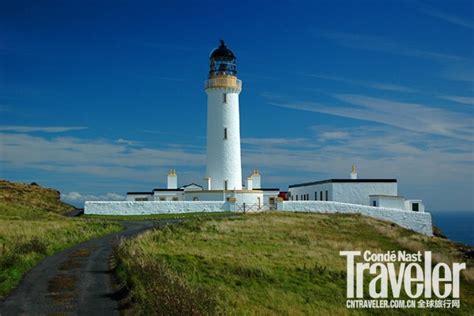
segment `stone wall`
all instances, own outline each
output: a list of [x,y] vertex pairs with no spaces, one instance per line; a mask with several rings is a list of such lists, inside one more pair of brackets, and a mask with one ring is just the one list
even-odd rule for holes
[[222,201],[169,201],[116,201],[86,201],[84,211],[85,214],[105,215],[140,215],[163,214],[173,214],[199,212],[219,212],[232,210],[232,208],[226,203]]
[[375,218],[392,222],[397,224],[403,227],[429,236],[433,236],[431,214],[427,213],[377,207],[336,202],[316,201],[283,201],[277,203],[277,210],[282,211],[305,212],[332,213],[357,213]]

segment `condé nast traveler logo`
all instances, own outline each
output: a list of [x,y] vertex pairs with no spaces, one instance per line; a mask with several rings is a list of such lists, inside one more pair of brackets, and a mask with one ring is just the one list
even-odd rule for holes
[[454,263],[450,265],[442,262],[432,265],[432,251],[417,252],[413,253],[405,251],[388,251],[384,253],[374,253],[368,250],[363,252],[359,251],[340,251],[340,256],[346,257],[347,267],[347,295],[346,308],[460,308],[460,275],[462,270],[466,269],[466,263]]

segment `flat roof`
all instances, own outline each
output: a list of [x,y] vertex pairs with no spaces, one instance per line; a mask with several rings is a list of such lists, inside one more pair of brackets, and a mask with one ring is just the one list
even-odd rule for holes
[[280,189],[278,188],[259,188],[254,190],[270,191],[280,191]]
[[369,197],[378,197],[391,198],[400,199],[404,199],[404,197],[402,196],[387,195],[381,194],[375,194],[373,195],[369,195]]
[[183,191],[183,189],[153,189],[153,191]]
[[151,195],[154,193],[152,192],[127,192],[127,195]]
[[300,187],[314,185],[329,183],[396,183],[398,179],[329,179],[325,180],[298,184],[289,185],[289,188]]

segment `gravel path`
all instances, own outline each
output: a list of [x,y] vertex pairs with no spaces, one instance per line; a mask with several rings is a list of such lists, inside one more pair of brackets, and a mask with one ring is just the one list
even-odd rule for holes
[[179,222],[179,220],[160,220],[150,221],[123,222],[124,231],[112,234],[82,243],[45,259],[28,273],[17,288],[0,304],[0,315],[69,315],[119,315],[118,303],[114,298],[114,293],[111,282],[111,274],[109,263],[113,243],[122,237],[130,237],[151,228]]

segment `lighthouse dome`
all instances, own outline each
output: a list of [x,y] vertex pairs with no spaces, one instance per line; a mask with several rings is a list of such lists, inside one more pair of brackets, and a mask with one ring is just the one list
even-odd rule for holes
[[219,76],[236,76],[237,71],[236,68],[236,58],[234,54],[231,50],[227,48],[223,40],[220,40],[220,46],[213,50],[210,55],[210,66],[209,77],[212,78]]
[[233,53],[230,49],[228,49],[223,40],[220,40],[220,46],[215,49],[211,52],[210,57],[212,59],[229,59],[227,60],[235,59],[235,55]]

